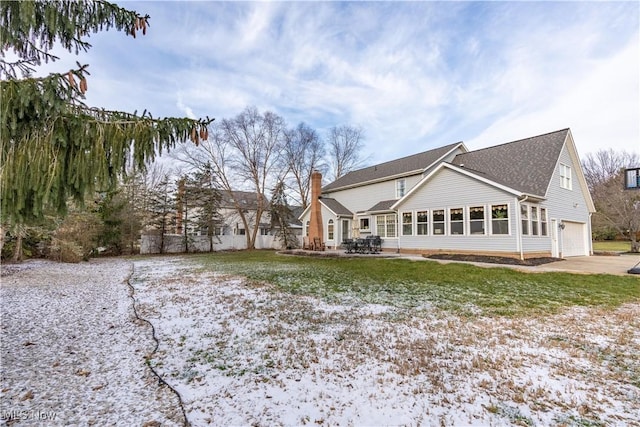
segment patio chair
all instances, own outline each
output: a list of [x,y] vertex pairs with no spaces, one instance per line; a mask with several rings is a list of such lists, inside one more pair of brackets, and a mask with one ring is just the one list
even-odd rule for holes
[[323,243],[319,237],[314,237],[313,242],[312,250],[317,251],[325,251],[325,244]]

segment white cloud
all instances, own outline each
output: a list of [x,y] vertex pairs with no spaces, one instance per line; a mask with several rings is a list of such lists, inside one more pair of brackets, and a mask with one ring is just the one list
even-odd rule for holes
[[473,149],[570,127],[574,136],[579,153],[583,155],[605,148],[640,152],[640,47],[636,34],[620,52],[610,58],[604,58],[592,62],[584,77],[556,93],[549,103],[533,110],[512,112],[497,120],[479,135],[468,142],[468,146]]

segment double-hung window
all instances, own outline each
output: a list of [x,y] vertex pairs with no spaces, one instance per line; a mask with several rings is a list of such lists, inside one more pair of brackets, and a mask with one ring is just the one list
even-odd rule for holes
[[501,204],[497,205],[491,205],[491,220],[492,224],[491,233],[494,235],[505,235],[509,234],[509,213],[507,204]]
[[546,209],[544,208],[540,208],[540,220],[541,234],[542,236],[546,236],[548,235],[547,222],[547,216]]
[[539,218],[538,217],[538,209],[535,205],[530,207],[531,215],[531,235],[536,236],[539,234],[538,225]]
[[433,235],[445,235],[445,210],[432,210],[432,217]]
[[521,219],[522,229],[522,234],[524,235],[528,235],[529,233],[529,210],[527,205],[521,203],[520,208]]
[[416,214],[416,219],[417,235],[428,235],[428,211],[418,211]]
[[571,174],[571,167],[567,165],[560,163],[559,168],[560,180],[560,184],[561,188],[567,189],[570,190],[572,189]]
[[404,179],[400,179],[396,180],[396,198],[401,198],[405,195],[406,189],[406,180]]
[[469,220],[470,234],[475,235],[481,235],[485,234],[485,210],[484,206],[469,207]]
[[464,234],[464,208],[451,208],[449,212],[450,212],[450,235],[460,235]]
[[397,237],[396,229],[397,223],[397,218],[396,214],[390,214],[386,215],[376,215],[376,227],[377,233],[380,237],[393,238]]
[[412,212],[403,212],[402,215],[402,234],[405,236],[411,236],[413,233],[413,217]]
[[334,240],[334,223],[333,219],[329,219],[327,228],[328,236],[328,240]]

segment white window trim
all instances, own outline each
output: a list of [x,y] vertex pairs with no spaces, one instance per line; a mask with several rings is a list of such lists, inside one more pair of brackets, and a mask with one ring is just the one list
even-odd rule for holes
[[[527,219],[528,230],[528,234],[522,233],[522,225],[520,225],[520,231],[523,237],[532,238],[549,238],[549,233],[548,208],[537,204],[525,203],[519,203],[523,206],[526,206],[528,218]],[[533,229],[532,225],[534,221],[532,217],[532,207],[537,208],[537,214],[538,218],[535,222],[537,223],[537,229],[538,233],[536,235],[532,234]],[[547,235],[542,235],[542,217],[541,210],[545,208],[545,214],[547,217]],[[520,219],[522,222],[522,217]]]
[[[335,239],[335,234],[336,230],[335,223],[333,220],[334,219],[328,219],[327,224],[327,241],[334,241]],[[333,234],[333,237],[330,236],[330,233],[329,228],[331,225],[332,230],[331,234]]]
[[[490,203],[488,206],[488,222],[489,220],[488,235],[494,237],[509,237],[513,234],[511,233],[512,229],[512,216],[510,210],[510,202],[499,202],[495,203]],[[505,205],[507,206],[507,215],[508,213],[507,222],[507,226],[508,234],[493,234],[493,227],[492,220],[493,222],[492,213],[492,206]]]
[[[402,211],[400,212],[399,213],[399,217],[401,221],[398,228],[399,228],[401,232],[400,236],[416,236],[416,216],[415,211]],[[405,223],[403,221],[403,217],[405,213],[410,213],[411,215],[411,234],[404,234],[404,227]]]
[[[448,209],[446,208],[441,208],[437,207],[439,208],[433,208],[429,210],[430,219],[430,225],[431,229],[429,230],[430,234],[428,235],[435,237],[441,237],[446,236],[448,235],[447,224],[448,223],[447,218]],[[443,211],[444,215],[444,222],[443,220],[444,227],[443,234],[437,234],[434,232],[434,228],[433,228],[436,223],[433,218],[433,213],[436,211]]]
[[[371,217],[359,217],[358,220],[359,231],[364,232],[371,232],[371,226],[372,220],[371,222]],[[368,220],[369,224],[369,228],[361,228],[362,220],[364,220],[364,219]]]
[[[379,214],[374,216],[375,220],[375,235],[379,235],[381,238],[390,239],[398,239],[399,235],[399,222],[398,213],[390,213],[386,214]],[[395,237],[387,237],[387,216],[395,216]],[[378,233],[378,220],[382,215],[384,218],[384,229],[385,233],[382,235]]]
[[[418,237],[431,236],[431,233],[429,229],[431,224],[431,218],[430,220],[431,210],[429,209],[420,209],[414,211],[415,215],[414,221],[415,227],[415,236]],[[427,233],[425,234],[418,234],[418,212],[427,212],[427,216],[426,229]]]
[[[572,190],[572,173],[571,166],[567,165],[561,162],[559,167],[560,183],[560,187],[567,190]],[[566,175],[568,171],[568,176]]]
[[[396,199],[399,199],[403,197],[407,193],[406,184],[406,179],[404,178],[400,178],[395,181]],[[403,189],[402,190],[403,194],[400,194],[400,190],[399,186],[402,181],[403,186],[402,184]]]
[[[449,207],[447,210],[446,221],[447,225],[446,228],[449,233],[448,235],[453,237],[466,236],[467,234],[466,226],[465,222],[465,212],[466,210],[464,205],[462,206]],[[452,210],[458,210],[458,208],[462,210],[463,219],[454,221],[456,223],[461,223],[463,228],[463,232],[459,234],[453,234],[451,231],[452,227],[451,213]]]
[[[467,222],[466,226],[468,231],[467,235],[473,237],[485,237],[488,235],[487,218],[487,211],[488,213],[487,205],[475,204],[477,205],[470,205],[465,207],[467,212],[466,221]],[[471,208],[475,208],[477,207],[483,207],[484,211],[483,228],[484,232],[481,234],[476,234],[472,233],[471,228],[471,221],[472,223],[471,214]],[[475,222],[480,222],[477,220],[472,220]]]

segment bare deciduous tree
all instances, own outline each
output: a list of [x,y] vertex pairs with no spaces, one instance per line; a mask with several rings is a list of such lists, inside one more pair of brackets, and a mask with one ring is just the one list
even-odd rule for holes
[[292,195],[293,199],[305,209],[309,205],[310,182],[311,173],[315,169],[319,170],[325,174],[327,166],[324,161],[325,151],[324,143],[319,137],[316,131],[308,126],[304,123],[300,123],[297,127],[290,129],[284,132],[284,146],[283,157],[284,169],[288,170],[290,176],[289,183],[289,187],[293,189],[295,195]]
[[364,160],[361,157],[361,152],[363,147],[364,133],[361,128],[348,125],[335,126],[330,129],[327,140],[329,149],[329,157],[334,179],[338,178],[362,165]]
[[[199,147],[183,145],[173,153],[173,157],[185,163],[195,170],[203,171],[209,167],[216,181],[227,195],[229,200],[233,200],[234,206],[245,229],[248,249],[254,249],[261,219],[270,206],[265,193],[282,178],[282,171],[278,167],[281,161],[283,135],[286,125],[283,118],[271,112],[260,113],[255,107],[248,107],[235,118],[222,120],[219,124],[212,125],[208,140],[203,140]],[[248,215],[247,208],[241,200],[237,200],[232,196],[236,190],[252,191],[258,194],[255,215]]]
[[593,228],[595,232],[601,227],[610,227],[630,239],[632,252],[640,252],[640,244],[637,240],[637,235],[640,231],[640,192],[636,190],[625,190],[624,185],[624,168],[640,166],[640,160],[637,154],[623,151],[618,153],[610,149],[600,151],[586,156],[582,163],[586,179],[594,201],[597,211],[593,217],[594,221]]

